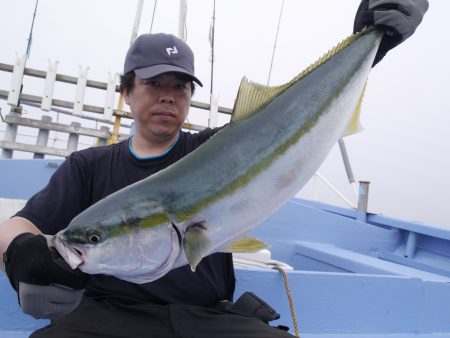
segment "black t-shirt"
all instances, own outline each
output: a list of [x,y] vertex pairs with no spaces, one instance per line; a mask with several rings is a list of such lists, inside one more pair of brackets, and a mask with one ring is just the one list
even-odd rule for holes
[[[124,187],[151,175],[175,162],[198,147],[221,128],[208,129],[196,134],[181,131],[178,141],[168,153],[160,157],[148,159],[137,159],[129,149],[128,140],[109,146],[90,148],[72,153],[62,164],[54,174],[45,188],[29,199],[25,207],[15,215],[31,220],[44,234],[54,234],[67,226],[74,217],[91,205],[110,194]],[[126,303],[146,303],[169,304],[174,303],[210,306],[221,300],[231,300],[234,292],[235,280],[231,254],[217,253],[204,258],[193,273],[187,265],[173,270],[163,277],[153,282],[144,284],[135,284],[104,275],[94,275],[87,288],[87,295],[96,298],[114,298]]]

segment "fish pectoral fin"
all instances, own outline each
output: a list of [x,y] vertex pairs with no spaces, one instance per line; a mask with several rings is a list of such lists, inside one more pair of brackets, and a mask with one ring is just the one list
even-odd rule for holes
[[343,136],[348,136],[362,131],[364,129],[363,128],[360,121],[361,109],[362,103],[366,88],[367,84],[367,80],[363,88],[358,101],[356,107],[349,123],[345,132]]
[[198,264],[199,264],[203,257],[209,254],[212,243],[207,233],[207,228],[204,223],[200,222],[188,226],[185,231],[185,235],[183,239],[183,245],[186,257],[190,266],[192,271],[194,272]]
[[245,236],[230,245],[225,251],[227,252],[234,253],[251,253],[266,249],[270,246],[269,245],[251,236]]

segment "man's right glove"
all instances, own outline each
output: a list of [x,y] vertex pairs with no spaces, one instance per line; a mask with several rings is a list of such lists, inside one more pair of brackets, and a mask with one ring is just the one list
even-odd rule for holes
[[13,239],[3,257],[6,273],[13,288],[17,291],[20,304],[23,312],[31,315],[36,318],[55,319],[71,312],[79,305],[86,285],[90,276],[78,270],[72,270],[55,249],[48,247],[46,238],[42,235],[36,235],[29,233],[23,233]]

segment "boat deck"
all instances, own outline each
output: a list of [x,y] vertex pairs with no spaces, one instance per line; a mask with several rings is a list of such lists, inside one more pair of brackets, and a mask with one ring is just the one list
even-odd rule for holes
[[[289,264],[293,269],[287,273],[301,336],[308,337],[450,337],[450,322],[448,318],[448,307],[450,303],[450,230],[433,226],[407,222],[380,215],[367,214],[365,222],[358,221],[354,210],[336,207],[306,200],[293,199],[278,212],[255,230],[252,234],[270,244],[271,258]],[[1,198],[24,200],[43,187],[57,166],[57,162],[45,160],[0,160],[0,176],[2,180]],[[244,291],[252,291],[272,305],[282,316],[274,325],[288,325],[293,333],[293,324],[282,275],[278,271],[268,268],[237,267],[236,271],[237,279],[236,298]],[[36,320],[22,313],[17,303],[17,297],[4,275],[0,275],[0,337],[16,338],[26,337],[34,330],[46,324],[45,320]]]

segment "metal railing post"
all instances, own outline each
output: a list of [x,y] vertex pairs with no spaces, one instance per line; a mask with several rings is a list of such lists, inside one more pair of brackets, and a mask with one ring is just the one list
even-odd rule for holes
[[[36,142],[36,145],[44,147],[46,147],[48,142],[49,136],[49,130],[47,129],[41,129],[40,127],[38,134]],[[42,121],[47,123],[52,121],[52,117],[45,115],[44,114],[41,118]],[[42,159],[44,158],[44,154],[42,153],[34,153],[33,158],[36,159]]]
[[[16,139],[18,126],[14,124],[8,123],[7,124],[5,130],[4,136],[4,140],[10,142],[15,142]],[[13,150],[11,149],[7,149],[3,148],[2,150],[1,157],[3,159],[11,159],[13,155]],[[16,108],[11,108],[9,115],[12,116],[16,117],[22,115],[16,111],[21,108],[17,107],[14,107]]]
[[367,221],[368,199],[369,187],[370,182],[364,181],[360,181],[359,184],[358,205],[356,214],[356,218],[358,221],[365,222]]
[[[74,133],[70,133],[69,136],[67,144],[67,150],[70,152],[76,151],[78,146],[79,136],[78,134]],[[76,130],[81,127],[81,124],[78,122],[72,122],[71,124],[74,128]]]
[[[108,138],[98,138],[98,146],[106,146],[108,143]],[[100,129],[102,131],[109,132],[110,130],[111,129],[107,126],[101,126]]]

